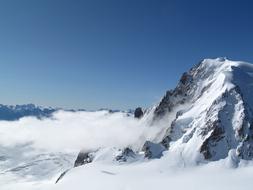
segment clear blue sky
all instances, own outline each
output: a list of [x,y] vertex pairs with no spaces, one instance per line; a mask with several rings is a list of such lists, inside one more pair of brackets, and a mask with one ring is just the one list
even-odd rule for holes
[[41,105],[71,108],[80,108],[95,109],[103,107],[125,109],[140,106],[148,107],[158,101],[165,91],[175,86],[181,74],[202,59],[208,57],[226,56],[231,59],[253,62],[253,1],[245,0],[21,0],[0,0],[0,103],[9,104],[33,103]]

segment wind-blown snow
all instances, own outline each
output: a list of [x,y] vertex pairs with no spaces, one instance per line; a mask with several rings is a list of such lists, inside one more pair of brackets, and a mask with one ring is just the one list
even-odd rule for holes
[[[177,189],[181,190],[215,189],[219,190],[250,189],[253,185],[251,178],[253,174],[253,161],[249,159],[243,160],[238,155],[238,150],[244,146],[244,151],[249,150],[250,144],[247,140],[251,123],[253,106],[253,66],[247,63],[218,58],[219,59],[206,59],[191,73],[193,80],[184,102],[173,105],[173,109],[162,118],[155,120],[155,110],[158,105],[154,106],[140,119],[136,119],[131,115],[121,112],[111,113],[107,111],[89,112],[82,111],[78,112],[56,111],[51,118],[38,119],[33,117],[24,117],[17,121],[0,121],[0,190],[20,189],[29,190],[49,190],[90,189],[130,190]],[[147,140],[152,142],[159,143],[166,135],[170,135],[171,140],[169,150],[163,152],[163,156],[158,159],[149,160],[143,157],[143,152],[139,152],[136,158],[124,163],[115,161],[119,149],[129,147],[136,151],[140,151],[143,145]],[[208,148],[212,155],[210,159],[204,159],[200,149],[204,142],[211,136],[213,131],[208,129],[207,122],[213,127],[216,120],[222,123],[223,130],[222,137]],[[81,149],[88,151],[96,151],[93,162],[77,168],[73,168],[75,158]],[[70,169],[59,183],[55,184],[56,180],[65,169]],[[244,131],[246,138],[242,137],[240,131],[243,126]],[[180,96],[175,96],[173,101],[179,101]],[[161,144],[153,144],[160,148]]]
[[[220,128],[220,136],[221,140],[206,148],[205,151],[208,152],[206,156],[213,160],[218,160],[222,158],[226,158],[230,149],[236,149],[238,154],[242,154],[246,159],[252,150],[246,151],[250,145],[245,142],[247,138],[251,136],[250,128],[253,119],[252,114],[253,103],[252,99],[253,95],[253,68],[252,64],[238,61],[232,61],[222,58],[215,59],[205,59],[198,65],[192,68],[187,74],[188,79],[185,79],[188,86],[179,83],[173,94],[165,96],[165,103],[169,101],[167,107],[171,107],[169,112],[162,118],[160,122],[167,125],[167,135],[171,138],[170,149],[172,153],[180,153],[188,163],[194,163],[203,162],[203,156],[200,152],[201,146],[209,140],[212,136],[215,129]],[[155,110],[160,107],[157,105],[150,112],[149,117],[153,117]],[[160,109],[165,109],[163,104]]]

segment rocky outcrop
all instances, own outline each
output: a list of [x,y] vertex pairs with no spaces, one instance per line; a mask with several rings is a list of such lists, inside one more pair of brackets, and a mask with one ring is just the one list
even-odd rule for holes
[[142,109],[143,108],[139,107],[135,109],[134,113],[134,117],[140,119],[143,115],[144,114]]
[[70,169],[67,170],[62,173],[61,174],[57,179],[55,183],[56,184],[63,178]]
[[90,153],[92,152],[80,151],[78,155],[76,161],[75,159],[74,167],[76,167],[90,163],[93,161],[93,155]]
[[170,146],[170,142],[173,140],[169,137],[171,136],[165,136],[161,142],[160,144],[168,150]]
[[[93,161],[93,157],[92,152],[88,152],[83,150],[81,150],[78,155],[74,163],[74,167],[78,167],[92,162]],[[71,169],[68,169],[61,173],[59,177],[57,179],[55,183],[57,183],[73,168],[69,168]]]
[[185,103],[191,93],[191,86],[193,78],[191,74],[191,72],[187,73],[184,73],[181,78],[180,81],[175,89],[167,91],[165,95],[160,102],[154,111],[155,117],[154,119],[158,119],[161,118],[171,111],[177,106]]
[[134,159],[136,157],[136,153],[130,148],[128,147],[124,149],[123,149],[120,154],[116,157],[116,161],[122,162],[126,162],[131,159]]
[[152,159],[156,158],[160,158],[163,154],[163,152],[167,149],[161,144],[159,144],[148,141],[146,141],[142,149],[142,151],[144,151],[145,158]]

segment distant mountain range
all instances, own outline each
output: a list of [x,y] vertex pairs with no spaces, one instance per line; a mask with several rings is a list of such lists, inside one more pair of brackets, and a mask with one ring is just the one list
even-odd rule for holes
[[35,104],[14,105],[16,106],[8,105],[4,105],[0,104],[0,120],[9,120],[7,121],[17,120],[23,117],[28,116],[33,116],[39,118],[46,117],[50,117],[52,113],[58,110],[60,110],[59,109],[48,107],[49,108],[33,105]]
[[[30,116],[40,118],[38,119],[44,118],[51,117],[53,113],[60,110],[72,112],[83,111],[88,111],[84,109],[68,109],[58,108],[48,107],[38,106],[34,104],[11,105],[6,105],[0,104],[0,120],[12,121],[20,119],[20,118]],[[110,113],[123,112],[131,114],[135,113],[133,112],[135,111],[130,109],[126,111],[117,110],[119,109],[114,110],[105,108],[102,108],[95,111],[107,111]]]

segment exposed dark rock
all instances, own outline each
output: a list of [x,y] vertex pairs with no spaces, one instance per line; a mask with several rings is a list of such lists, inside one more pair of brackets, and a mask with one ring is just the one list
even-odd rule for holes
[[169,149],[171,140],[172,139],[168,136],[166,136],[162,141],[160,144],[161,144],[167,149]]
[[[237,86],[235,88],[230,90],[223,93],[221,97],[223,101],[226,100],[226,103],[218,113],[216,120],[211,120],[212,114],[217,111],[211,108],[220,103],[219,99],[213,102],[213,106],[207,111],[207,119],[205,128],[203,128],[200,134],[205,139],[203,143],[200,148],[200,152],[203,154],[205,159],[211,160],[215,160],[227,157],[230,150],[232,149],[236,149],[236,153],[238,157],[244,159],[249,160],[247,159],[252,159],[253,152],[252,141],[253,143],[252,136],[252,131],[250,130],[250,126],[252,122],[249,118],[251,114],[251,110],[244,109],[240,116],[241,121],[241,125],[234,129],[230,129],[232,126],[228,126],[232,119],[233,115],[229,115],[229,110],[232,110],[234,105],[238,103],[238,100],[234,97],[242,98],[240,90]],[[217,151],[220,151],[215,147],[218,147],[224,151],[219,153],[217,156]],[[234,146],[233,142],[238,142],[240,143],[238,147]],[[224,123],[224,118],[226,118],[228,123]],[[220,118],[223,118],[223,122],[222,122]],[[244,106],[246,109],[247,107],[245,104]],[[234,130],[230,132],[229,130]],[[208,135],[207,139],[205,137]]]
[[189,77],[188,73],[186,72],[185,71],[181,77],[180,81],[184,86],[186,84]]
[[204,138],[210,131],[211,133],[211,135],[206,139],[204,141],[200,148],[200,153],[202,153],[203,154],[205,159],[213,159],[215,155],[215,151],[211,151],[211,147],[217,146],[216,145],[223,137],[224,139],[224,131],[221,125],[221,121],[219,120],[215,120],[217,121],[212,122],[209,120],[206,125],[206,126],[203,130],[201,134]]
[[74,164],[74,167],[77,167],[85,164],[90,163],[93,161],[93,157],[91,153],[89,152],[80,151]]
[[189,73],[183,73],[182,77],[181,77],[180,81],[177,86],[174,90],[170,90],[166,92],[165,96],[164,96],[159,104],[154,111],[155,117],[154,119],[161,118],[168,113],[172,111],[175,106],[182,104],[184,104],[186,100],[191,92],[191,83],[193,79],[191,71],[187,72]]
[[177,112],[176,115],[176,119],[183,114],[183,111],[181,110]]
[[200,151],[200,153],[202,153],[205,159],[211,159],[212,157],[212,156],[209,149],[208,140],[206,140],[206,142],[205,140],[201,146]]
[[159,104],[156,108],[154,114],[155,112],[155,118],[156,116],[155,120],[158,117],[159,118],[163,117],[166,113],[170,112],[172,108],[174,105],[172,101],[171,102],[172,91],[167,91],[165,96],[164,96]]
[[[81,150],[78,155],[76,161],[75,159],[74,167],[78,167],[92,162],[93,158],[93,156],[91,152],[86,152],[82,150]],[[70,169],[67,170],[62,173],[61,174],[57,179],[55,183],[58,183],[66,174]]]
[[67,170],[62,173],[61,174],[57,179],[55,183],[58,183],[65,175],[70,169]]
[[124,149],[121,154],[116,157],[116,160],[120,162],[125,162],[130,158],[134,158],[136,155],[134,151],[130,148],[128,148],[128,147]]
[[134,117],[139,119],[140,118],[142,117],[144,113],[143,112],[142,108],[140,107],[139,107],[135,109],[134,113]]
[[148,141],[146,141],[142,149],[142,152],[143,150],[145,154],[145,158],[152,159],[156,158],[160,158],[163,154],[163,152],[167,149],[161,144],[159,144]]

